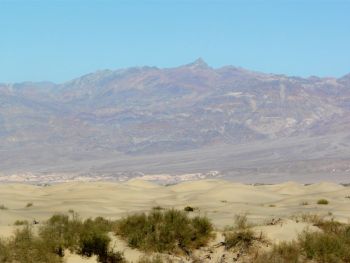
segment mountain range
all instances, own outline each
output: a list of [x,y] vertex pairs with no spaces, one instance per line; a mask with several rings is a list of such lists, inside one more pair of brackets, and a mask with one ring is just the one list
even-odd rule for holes
[[333,176],[334,180],[346,181],[350,170],[350,74],[339,78],[314,76],[306,78],[256,72],[233,66],[214,68],[207,65],[201,58],[192,63],[174,68],[138,67],[124,69],[98,71],[61,84],[46,82],[32,82],[0,84],[0,173],[6,174],[23,173],[43,174],[52,173],[73,173],[81,175],[92,175],[130,173],[175,173],[218,171],[226,176],[237,178],[255,178],[258,173],[263,178],[304,178],[305,174],[312,178]]

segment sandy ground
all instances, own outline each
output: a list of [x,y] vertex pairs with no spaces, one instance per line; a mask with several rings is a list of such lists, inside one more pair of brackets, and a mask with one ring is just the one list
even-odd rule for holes
[[[82,218],[101,216],[112,219],[116,219],[129,214],[137,212],[147,211],[156,206],[182,209],[187,205],[198,208],[194,213],[208,216],[213,222],[219,234],[227,226],[232,225],[235,214],[247,214],[250,222],[256,225],[254,230],[262,231],[267,238],[273,242],[284,240],[292,240],[306,227],[310,227],[305,223],[293,221],[293,216],[305,213],[316,214],[335,218],[346,223],[350,217],[350,187],[346,187],[336,184],[324,182],[305,186],[294,182],[272,185],[262,185],[254,186],[220,180],[207,180],[187,182],[169,186],[163,186],[140,180],[132,180],[124,183],[94,182],[80,182],[66,183],[43,187],[23,184],[0,184],[0,205],[6,206],[6,209],[0,209],[0,236],[5,237],[11,235],[14,229],[13,223],[17,220],[42,221],[46,219],[56,212],[67,212],[72,209],[78,213]],[[131,260],[135,261],[143,254],[127,247],[121,240],[115,239],[114,244],[120,250]],[[96,259],[83,259],[75,255],[67,255],[67,263],[82,262],[96,262]],[[318,205],[317,200],[324,198],[329,201],[329,205]],[[281,219],[283,223],[274,225],[268,225],[270,221]],[[29,202],[32,206],[26,207]]]

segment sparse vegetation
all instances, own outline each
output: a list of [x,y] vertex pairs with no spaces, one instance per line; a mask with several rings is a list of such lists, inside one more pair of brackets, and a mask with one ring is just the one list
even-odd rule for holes
[[14,237],[4,241],[0,241],[0,262],[5,263],[12,263],[16,262],[23,263],[54,263],[63,262],[64,251],[67,249],[74,253],[89,257],[93,255],[97,256],[99,262],[106,263],[112,263],[125,262],[122,254],[114,251],[109,248],[110,240],[107,233],[111,231],[114,223],[101,217],[93,219],[89,219],[82,221],[75,213],[71,217],[64,214],[55,214],[40,227],[37,235],[34,235],[31,227],[27,221],[16,221],[15,225],[23,225],[23,228],[18,229],[15,233]]
[[143,213],[128,216],[117,222],[116,233],[126,240],[131,247],[138,248],[145,251],[156,252],[170,252],[178,254],[183,254],[187,253],[191,250],[206,245],[209,240],[213,235],[212,234],[213,227],[208,218],[197,216],[193,218],[189,218],[186,212],[173,209],[162,211],[154,210],[147,214]]
[[300,205],[305,206],[309,205],[310,204],[306,201],[304,201],[300,203]]
[[7,210],[8,209],[5,205],[1,204],[0,206],[0,210]]
[[30,202],[26,204],[26,208],[32,207],[33,205],[34,204]]
[[346,224],[343,224],[333,220],[327,221],[314,217],[318,220],[314,224],[322,230],[313,232],[307,230],[300,234],[297,241],[275,245],[273,247],[270,251],[258,255],[253,261],[257,263],[273,263],[277,262],[296,263],[306,262],[333,263],[345,263],[350,262],[350,253],[349,249],[350,245],[350,225]]
[[[192,257],[192,251],[206,245],[213,236],[213,226],[207,218],[198,216],[191,218],[185,211],[175,210],[161,210],[153,209],[148,213],[131,215],[117,221],[111,221],[101,217],[83,220],[74,212],[66,214],[55,214],[41,225],[37,231],[33,231],[31,225],[25,220],[18,220],[14,223],[18,227],[13,237],[5,240],[0,240],[0,263],[63,263],[65,250],[69,250],[73,253],[79,254],[85,257],[97,256],[98,263],[126,263],[123,254],[110,248],[110,238],[107,233],[113,231],[128,241],[129,245],[147,252],[157,252],[189,256],[196,262],[201,262],[200,258]],[[269,263],[350,263],[350,224],[344,224],[333,220],[325,220],[326,216],[322,217],[318,215],[304,214],[301,219],[318,227],[320,231],[312,231],[308,229],[301,233],[295,241],[275,244],[267,250],[260,250],[259,247],[266,242],[261,233],[257,235],[248,222],[246,215],[236,215],[233,226],[225,231],[224,235],[225,239],[223,243],[226,249],[236,253],[244,262]],[[168,263],[172,262],[170,258],[163,255],[150,255],[140,259],[137,263]]]
[[329,203],[329,201],[325,199],[319,199],[317,202],[317,204],[322,205],[328,205]]

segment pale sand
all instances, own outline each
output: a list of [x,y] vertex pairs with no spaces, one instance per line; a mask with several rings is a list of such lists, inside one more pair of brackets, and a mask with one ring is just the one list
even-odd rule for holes
[[[140,180],[133,180],[123,183],[101,182],[73,182],[43,187],[21,184],[0,184],[0,205],[7,206],[7,210],[0,210],[0,236],[10,236],[14,229],[13,224],[15,220],[43,221],[54,213],[61,212],[68,212],[71,208],[83,218],[101,216],[112,219],[117,219],[132,213],[147,211],[156,206],[181,209],[188,205],[199,209],[192,214],[206,215],[212,220],[219,232],[226,226],[232,225],[236,214],[247,214],[250,222],[256,224],[255,231],[261,231],[272,241],[292,240],[306,227],[310,227],[305,223],[293,221],[291,216],[306,213],[332,216],[343,222],[347,222],[350,217],[350,199],[345,197],[350,195],[350,187],[324,182],[306,186],[292,182],[275,185],[266,185],[254,186],[220,180],[207,180],[186,182],[170,186],[163,186]],[[134,261],[142,254],[138,251],[129,248],[121,241],[116,238],[113,242],[119,250],[123,251],[128,258]],[[68,262],[96,262],[96,259],[83,259],[75,255],[68,255]],[[274,217],[283,219],[283,225],[266,226]],[[317,199],[325,198],[329,201],[329,205],[316,205]],[[26,207],[27,203],[33,203],[32,207]],[[308,202],[308,205],[301,205],[302,202]]]

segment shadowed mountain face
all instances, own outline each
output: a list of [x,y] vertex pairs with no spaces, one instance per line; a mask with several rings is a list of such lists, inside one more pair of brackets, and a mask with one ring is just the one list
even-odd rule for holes
[[[302,140],[319,137],[328,138],[329,143],[337,142],[338,151],[322,147],[318,150],[323,152],[322,158],[342,157],[347,159],[350,154],[341,151],[350,141],[350,74],[338,79],[311,77],[306,79],[281,75],[258,73],[230,66],[217,69],[210,68],[203,60],[199,59],[193,63],[176,68],[160,69],[153,67],[141,67],[113,71],[107,70],[86,75],[63,84],[41,83],[0,84],[0,168],[4,171],[25,171],[38,170],[47,171],[46,167],[68,169],[79,166],[85,167],[89,172],[102,169],[97,168],[99,162],[113,163],[115,159],[164,153],[177,155],[194,150],[199,154],[215,147],[227,147],[232,150],[239,145],[250,145],[268,142]],[[282,156],[287,160],[290,153],[287,148]],[[301,153],[296,155],[301,161],[306,154]],[[118,170],[126,169],[123,165]],[[332,141],[333,135],[338,139]],[[166,168],[156,171],[164,172]],[[142,170],[142,165],[136,170]]]

